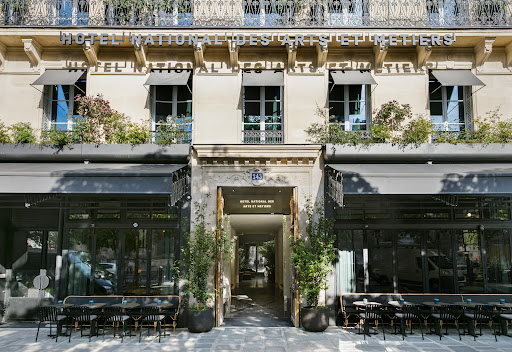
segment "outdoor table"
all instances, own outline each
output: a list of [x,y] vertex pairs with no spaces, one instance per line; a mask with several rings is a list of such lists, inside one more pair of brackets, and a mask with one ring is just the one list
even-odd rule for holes
[[69,308],[74,306],[74,304],[65,303],[60,305],[56,304],[48,305],[51,307],[62,308],[60,309],[65,308]]
[[141,304],[130,302],[132,303],[123,304],[121,303],[117,304],[113,304],[112,307],[117,307],[124,308],[126,310],[134,309],[139,307],[140,305]]
[[174,304],[170,303],[162,303],[159,305],[156,303],[149,303],[151,304],[146,304],[145,307],[160,307],[162,309],[166,309],[174,307]]
[[403,302],[405,303],[400,303],[400,301],[389,301],[388,304],[396,308],[400,308],[404,305],[419,305],[416,303],[405,301]]

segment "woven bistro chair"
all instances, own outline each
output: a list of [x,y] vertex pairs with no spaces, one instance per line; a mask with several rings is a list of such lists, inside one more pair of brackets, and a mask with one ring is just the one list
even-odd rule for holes
[[[121,338],[122,342],[124,341],[124,337],[126,332],[126,327],[131,316],[126,315],[123,311],[123,307],[105,307],[103,311],[103,318],[104,316],[103,324],[103,341],[105,336],[106,324],[112,324],[113,328],[113,334],[116,338],[116,331],[119,327],[119,325],[122,325],[122,329]],[[129,336],[131,336],[131,331],[129,328]]]
[[[460,313],[458,305],[449,304],[439,306],[439,310],[431,314],[430,317],[439,328],[439,336],[441,341],[443,335],[442,331],[443,323],[445,326],[446,334],[448,334],[448,323],[454,323],[457,329],[459,337],[459,340],[461,340],[461,335],[458,321]],[[432,330],[430,326],[430,333],[432,333]]]
[[464,317],[468,330],[468,334],[472,334],[469,328],[471,323],[473,328],[472,330],[474,339],[476,342],[477,333],[476,335],[475,329],[477,324],[480,325],[480,337],[482,334],[482,323],[487,323],[492,330],[496,341],[497,341],[496,331],[495,324],[493,324],[493,319],[495,314],[494,307],[490,305],[476,305],[474,309],[470,312],[465,312]]
[[37,332],[35,341],[37,342],[40,329],[42,323],[50,323],[50,336],[52,336],[52,324],[56,324],[56,342],[58,341],[59,329],[59,324],[62,324],[68,317],[62,314],[59,314],[59,310],[57,307],[49,306],[40,306],[39,309],[39,320]]
[[[360,320],[364,321],[363,322],[363,331],[364,339],[366,339],[367,331],[369,331],[369,323],[373,322],[375,324],[375,328],[378,329],[379,322],[382,324],[383,337],[385,341],[385,332],[383,318],[382,319],[383,313],[383,309],[381,305],[375,304],[366,304],[363,312],[359,314]],[[360,334],[361,324],[359,324],[359,332]]]
[[89,326],[89,342],[91,341],[91,337],[95,329],[98,319],[98,315],[94,314],[89,307],[84,307],[78,306],[76,307],[70,307],[69,309],[71,321],[70,327],[71,331],[69,333],[69,342],[70,342],[73,329],[80,328],[81,337],[83,335],[83,326]]
[[[160,307],[156,306],[147,306],[141,308],[141,324],[139,334],[139,342],[141,342],[142,330],[143,324],[146,323],[148,327],[148,335],[149,337],[149,332],[152,326],[156,323],[158,331],[159,343],[160,343],[162,331],[163,320],[165,319],[165,315],[161,312]],[[164,330],[165,333],[165,327]]]
[[[410,323],[410,333],[413,334],[412,327],[412,321],[418,321],[423,341],[424,340],[424,336],[423,332],[421,312],[419,305],[405,304],[401,306],[401,310],[396,312],[395,315],[400,321],[400,329],[402,334],[402,338],[404,341],[406,334],[406,324],[408,320]],[[396,325],[395,327],[395,334],[396,332]]]

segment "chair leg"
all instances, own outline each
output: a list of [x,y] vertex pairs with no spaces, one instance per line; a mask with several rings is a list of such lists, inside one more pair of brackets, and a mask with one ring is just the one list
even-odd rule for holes
[[459,337],[460,342],[461,340],[461,335],[458,321],[456,319],[455,321],[455,325],[457,329]]
[[159,344],[161,340],[161,322],[158,322],[159,337]]
[[386,340],[385,331],[384,324],[383,320],[381,320],[382,324],[382,329],[384,342]]
[[422,336],[422,340],[424,340],[423,328],[422,325],[421,318],[418,319],[421,333]]
[[39,322],[37,331],[36,336],[35,342],[37,342],[38,338],[38,336],[40,328],[41,322]]
[[122,343],[124,342],[125,326],[125,322],[123,319],[122,325],[123,323],[122,328],[122,336],[121,334]]
[[75,323],[73,318],[72,317],[70,327],[68,343],[70,343],[71,337],[73,330],[74,323]]
[[139,344],[141,341],[142,327],[142,325],[139,330]]

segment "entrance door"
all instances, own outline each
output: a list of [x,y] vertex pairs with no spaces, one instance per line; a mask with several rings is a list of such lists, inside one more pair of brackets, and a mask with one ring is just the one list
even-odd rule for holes
[[[295,282],[296,270],[292,268],[291,273],[291,320],[295,327],[299,327],[299,296],[297,288]],[[292,196],[290,200],[290,224],[291,222],[290,230],[294,240],[298,239],[298,223],[297,188],[293,187]]]

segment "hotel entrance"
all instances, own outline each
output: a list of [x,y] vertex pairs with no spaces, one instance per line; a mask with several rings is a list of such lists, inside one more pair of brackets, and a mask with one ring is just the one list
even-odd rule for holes
[[225,306],[224,325],[231,326],[291,326],[291,316],[294,311],[295,297],[291,289],[292,275],[289,258],[290,254],[289,238],[293,233],[292,218],[296,203],[294,196],[296,192],[292,187],[219,187],[221,199],[217,204],[223,209],[222,222],[225,231],[237,240],[232,260],[224,261],[222,277],[230,283],[230,299],[223,298],[228,302]]

